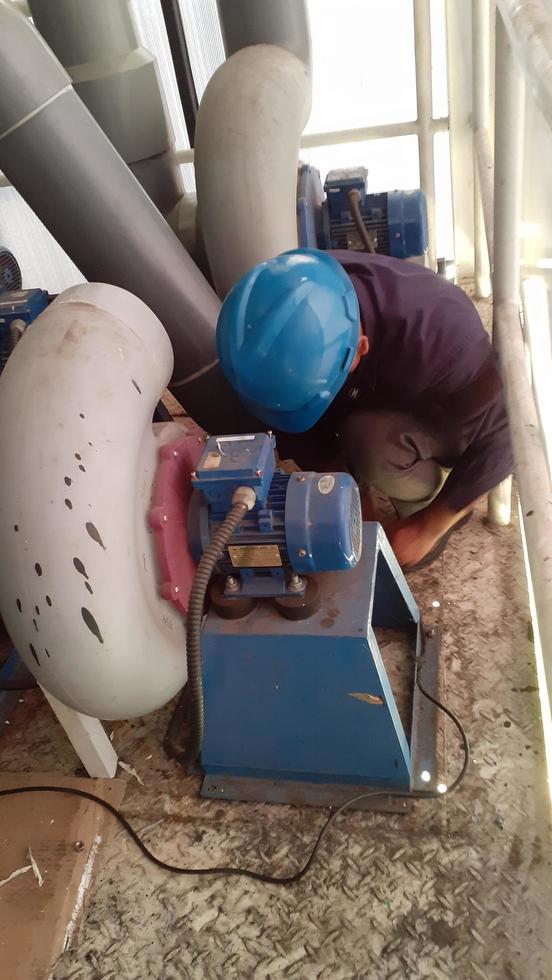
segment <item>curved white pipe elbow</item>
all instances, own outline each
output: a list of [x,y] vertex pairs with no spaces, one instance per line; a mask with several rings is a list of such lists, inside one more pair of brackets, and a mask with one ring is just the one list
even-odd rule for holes
[[0,545],[0,613],[18,652],[43,687],[70,708],[102,719],[120,719],[145,714],[165,704],[186,682],[185,624],[169,603],[159,597],[151,533],[147,520],[158,447],[151,423],[154,408],[172,373],[173,357],[169,339],[159,320],[142,301],[119,287],[87,283],[67,290],[26,331],[0,377]]
[[223,297],[237,280],[254,265],[297,245],[296,195],[298,158],[300,138],[310,112],[311,85],[307,66],[288,50],[272,45],[253,45],[233,54],[211,78],[203,96],[197,117],[194,157],[197,189],[199,222],[217,293]]

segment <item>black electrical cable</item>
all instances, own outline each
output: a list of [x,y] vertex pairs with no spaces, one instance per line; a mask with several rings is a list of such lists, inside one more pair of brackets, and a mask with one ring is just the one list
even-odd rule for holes
[[206,592],[215,566],[220,559],[232,535],[240,524],[248,510],[247,504],[240,499],[234,503],[230,511],[217,529],[202,556],[195,572],[189,596],[186,626],[187,635],[186,646],[190,727],[190,737],[185,750],[178,760],[186,770],[195,763],[200,753],[204,734],[204,708],[201,659],[201,633]]
[[360,192],[355,187],[349,191],[348,196],[349,205],[353,221],[362,241],[366,251],[370,253],[375,253],[375,249],[373,243],[365,226],[360,209]]
[[456,726],[461,738],[464,752],[464,760],[460,772],[445,793],[437,791],[420,791],[411,793],[389,790],[373,790],[351,797],[332,812],[322,827],[306,862],[300,870],[293,874],[280,877],[242,868],[223,867],[201,868],[184,868],[172,865],[161,860],[148,849],[137,833],[118,809],[107,801],[91,793],[74,788],[55,786],[29,786],[0,790],[0,798],[35,792],[57,793],[81,797],[96,803],[113,815],[148,860],[161,869],[174,874],[189,876],[242,876],[268,884],[281,885],[294,884],[303,878],[311,869],[323,841],[334,822],[347,809],[355,804],[371,797],[391,796],[406,799],[431,799],[442,798],[457,789],[466,774],[470,757],[469,741],[461,723],[454,713],[425,690],[420,683],[417,675],[417,685],[422,695],[448,716]]

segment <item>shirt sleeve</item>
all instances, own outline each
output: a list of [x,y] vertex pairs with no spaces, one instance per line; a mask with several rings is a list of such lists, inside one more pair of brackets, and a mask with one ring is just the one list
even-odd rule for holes
[[453,467],[437,499],[453,511],[458,513],[508,477],[513,472],[513,455],[505,409],[501,410],[496,406],[488,414],[487,423],[484,434],[475,437]]
[[463,389],[458,390],[443,401],[442,408],[447,426],[455,431],[461,451],[438,497],[439,501],[455,512],[462,510],[511,474],[513,469],[513,457],[503,389],[496,357],[494,352],[478,376]]

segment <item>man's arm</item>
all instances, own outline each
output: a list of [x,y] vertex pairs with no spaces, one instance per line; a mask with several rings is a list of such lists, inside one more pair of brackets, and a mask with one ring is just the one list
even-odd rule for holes
[[473,508],[478,499],[508,476],[513,470],[513,458],[502,392],[487,416],[484,435],[476,436],[457,462],[439,494],[429,506],[406,519],[397,522],[389,527],[387,533],[399,563],[403,566],[415,564],[420,561],[432,550],[447,531]]
[[387,532],[391,545],[399,563],[403,567],[416,564],[428,555],[447,531],[472,509],[476,501],[456,513],[437,499],[421,511],[388,527]]

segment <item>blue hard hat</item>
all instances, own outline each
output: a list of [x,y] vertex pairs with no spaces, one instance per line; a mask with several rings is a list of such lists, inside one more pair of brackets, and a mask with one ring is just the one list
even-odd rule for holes
[[222,370],[244,403],[253,414],[274,428],[290,432],[300,432],[311,428],[322,416],[344,383],[356,351],[360,319],[358,300],[351,281],[340,264],[326,252],[303,248],[292,250],[255,266],[235,284],[224,300],[217,324],[217,347]]

